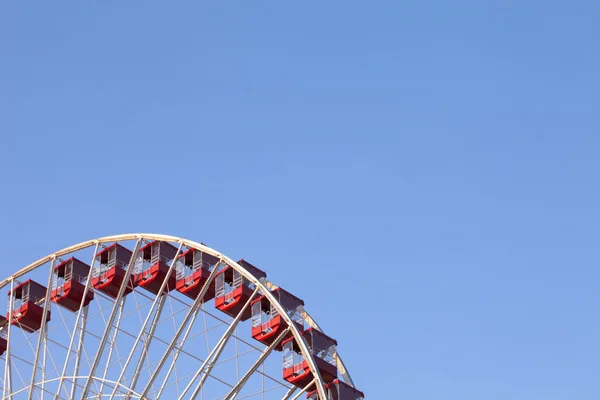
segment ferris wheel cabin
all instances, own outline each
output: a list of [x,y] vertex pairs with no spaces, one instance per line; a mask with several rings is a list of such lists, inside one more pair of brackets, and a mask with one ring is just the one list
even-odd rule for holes
[[[332,382],[326,385],[325,389],[327,396],[327,400],[364,400],[364,394],[360,391],[340,380],[337,379]],[[320,400],[318,393],[316,390],[307,395],[308,400]]]
[[[70,258],[55,267],[54,272],[56,276],[53,282],[53,288],[51,294],[51,301],[64,307],[74,312],[80,309],[82,302],[85,289],[85,282],[89,274],[90,266],[75,258]],[[83,303],[83,307],[87,306],[94,298],[94,292],[89,288]]]
[[[245,278],[241,273],[229,266],[227,266],[216,274],[215,283],[215,292],[216,290],[215,304],[216,308],[232,317],[236,317],[250,298],[255,289],[255,285]],[[266,273],[246,261],[242,259],[238,263],[257,279],[266,278]],[[251,316],[251,309],[249,306],[241,316],[241,321],[247,321]]]
[[[158,294],[162,284],[165,279],[177,253],[177,248],[167,242],[157,241],[153,241],[140,249],[134,268],[134,278],[135,284],[145,289],[154,294]],[[166,293],[176,288],[176,278],[172,272],[165,288]]]
[[7,349],[7,344],[6,329],[8,324],[8,320],[3,316],[0,316],[0,356],[4,354]]
[[[219,264],[219,258],[195,249],[191,248],[179,256],[176,264],[177,270],[176,290],[190,298],[195,300],[199,294],[214,268]],[[215,285],[209,285],[208,289],[204,295],[203,302],[209,301],[215,297]]]
[[[28,332],[33,333],[41,328],[45,303],[44,305],[47,289],[46,287],[32,280],[27,280],[14,288],[14,291],[9,291],[9,300],[12,295],[13,306],[11,311],[10,309],[6,319],[10,319],[10,314],[12,311],[12,325],[15,325]],[[50,321],[51,315],[50,309],[46,315],[46,322]]]
[[[323,333],[313,328],[309,328],[301,333],[308,345],[310,354],[312,354],[317,367],[325,383],[330,383],[337,379],[337,367],[336,362],[333,356],[336,350],[337,342]],[[283,378],[290,383],[302,389],[313,380],[313,375],[307,361],[303,356],[296,340],[292,337],[283,341]],[[312,384],[310,390],[315,387]]]
[[[130,250],[116,243],[96,253],[96,262],[100,265],[94,268],[92,282],[93,287],[98,290],[113,298],[117,297],[122,283],[126,275],[126,270],[131,261],[132,253]],[[132,274],[123,295],[131,293],[136,285]]]
[[[252,337],[263,344],[270,345],[277,338],[279,334],[289,326],[264,294],[252,302]],[[304,322],[302,316],[304,301],[290,293],[280,288],[276,288],[271,292],[277,299],[286,312],[292,319],[301,332],[304,328]],[[283,347],[281,342],[275,349],[281,351]],[[284,340],[292,336],[291,332]]]

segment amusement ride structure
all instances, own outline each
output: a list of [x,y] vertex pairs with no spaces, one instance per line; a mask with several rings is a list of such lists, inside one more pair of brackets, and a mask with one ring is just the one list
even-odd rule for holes
[[7,313],[0,317],[0,340],[2,399],[178,399],[261,399],[362,400],[365,396],[355,386],[337,350],[337,341],[324,333],[306,311],[302,299],[268,281],[266,272],[244,260],[236,261],[198,242],[161,234],[122,234],[83,242],[48,255],[0,281],[0,289],[7,300]]

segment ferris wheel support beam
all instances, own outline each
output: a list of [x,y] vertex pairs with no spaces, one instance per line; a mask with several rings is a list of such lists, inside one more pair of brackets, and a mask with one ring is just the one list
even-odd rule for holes
[[267,348],[263,351],[258,359],[246,373],[230,391],[225,397],[224,400],[232,400],[236,398],[240,391],[250,378],[254,372],[258,369],[274,349],[283,339],[289,332],[290,328],[289,327],[282,331],[279,335]]
[[[107,379],[103,379],[99,377],[93,377],[94,380],[100,381],[107,385],[107,386],[112,387],[111,385],[115,384],[115,382]],[[137,398],[140,398],[138,393],[131,389],[125,386],[121,385],[126,392],[130,393]],[[65,379],[70,380],[76,381],[77,379],[81,379],[86,378],[86,380],[88,376],[65,376]],[[28,390],[28,386],[17,391],[12,394],[16,395]],[[61,379],[57,377],[58,378],[53,378],[46,381],[46,383],[51,383]],[[72,396],[68,398],[60,397],[59,396],[59,400],[73,400]],[[54,395],[56,393],[50,393],[47,388],[46,391],[47,392]],[[83,387],[83,385],[78,385],[79,387]]]
[[125,305],[127,298],[123,298],[123,300],[119,306],[119,310],[116,324],[112,339],[110,343],[109,351],[103,374],[103,379],[100,384],[100,387],[97,394],[101,395],[104,389],[106,379],[111,362],[114,349],[120,329],[120,326],[123,316]]
[[141,394],[142,399],[146,397],[158,375],[165,363],[171,352],[177,343],[186,326],[191,320],[193,315],[198,313],[200,309],[200,305],[203,303],[203,299],[211,284],[223,260],[220,260],[210,274],[196,298],[190,307],[188,311],[176,332],[173,338],[169,344],[157,366],[150,377],[144,389]]
[[196,318],[198,314],[196,312],[192,318],[180,343],[176,348],[175,354],[173,355],[173,359],[165,377],[157,395],[156,394],[156,399],[159,399],[167,384],[169,378],[174,368],[178,358],[181,353],[183,346],[186,341],[193,326]]
[[[6,398],[8,388],[8,394],[12,396],[12,371],[11,354],[10,349],[11,351],[11,329],[13,321],[13,309],[14,305],[13,296],[10,296],[9,301],[9,315],[7,329],[7,346],[5,358],[5,366],[3,384],[3,398]],[[14,279],[12,279],[10,283],[11,283],[10,293],[14,293]]]
[[[310,355],[308,344],[302,336],[300,330],[292,321],[274,295],[269,291],[269,287],[274,286],[265,279],[258,279],[234,260],[201,243],[169,235],[146,233],[131,233],[108,236],[79,243],[63,249],[53,254],[40,259],[23,268],[0,282],[0,289],[9,284],[11,280],[16,279],[34,270],[40,266],[50,261],[53,255],[58,257],[90,247],[98,243],[109,243],[142,239],[163,241],[168,242],[183,242],[185,246],[194,248],[218,258],[223,262],[232,267],[252,283],[257,285],[274,307],[282,316],[287,324],[291,327],[291,331],[302,353]],[[317,390],[321,398],[326,398],[326,394],[324,388],[325,384],[312,356],[307,356],[306,360],[315,378]]]
[[[136,366],[131,385],[131,388],[135,388],[141,368],[146,357],[147,351],[154,333],[158,321],[166,300],[165,291],[169,282],[170,277],[174,269],[176,261],[180,254],[184,244],[181,242],[169,269],[163,280],[159,290],[154,299],[150,309],[143,323],[139,333],[133,345],[126,361],[116,382],[118,383],[111,394],[110,398],[114,397],[121,381],[122,380],[131,361],[138,345],[145,333],[149,322],[152,316],[153,321],[150,332],[146,337],[143,349]],[[127,395],[127,400],[131,397]]]
[[[166,302],[166,296],[161,296],[163,297],[159,303],[159,306],[151,325],[149,333],[146,335],[146,339],[143,346],[141,354],[136,365],[130,386],[131,388],[135,388],[135,384],[136,385],[141,373],[142,368],[148,354],[148,350],[155,333],[161,313],[162,313],[164,306]],[[124,398],[129,399],[132,397],[128,395]]]
[[307,391],[310,386],[314,384],[315,380],[314,379],[309,383],[298,393],[290,400],[297,400],[301,395]]
[[[75,327],[78,326],[83,317],[82,327],[79,338],[78,349],[76,355],[76,363],[73,376],[78,376],[79,361],[83,344],[83,337],[85,330],[85,325],[87,320],[88,306],[84,306],[88,291],[89,291],[93,275],[94,265],[100,242],[96,240],[90,268],[88,274],[82,298],[75,322]],[[76,329],[72,334],[64,363],[57,391],[53,400],[57,400],[61,390],[68,365],[68,361],[70,357],[76,333]],[[71,394],[72,394],[71,398],[74,398],[76,383],[74,380]]]
[[44,400],[45,394],[45,388],[46,372],[47,350],[47,331],[44,336],[43,345],[42,369],[41,396],[41,400]]
[[194,382],[200,374],[203,374],[198,384],[192,394],[189,400],[194,400],[198,394],[207,378],[210,374],[217,361],[225,348],[228,341],[233,334],[244,313],[251,303],[259,290],[257,286],[256,288],[236,317],[229,326],[227,330],[213,349],[207,358],[198,370],[180,396],[178,400],[182,400],[189,390]]
[[292,386],[284,396],[282,399],[283,400],[288,400],[294,393],[297,389],[297,387],[296,386]]
[[[87,316],[90,309],[86,306],[83,310],[83,317],[81,320],[81,324],[78,348],[77,349],[74,369],[73,376],[77,376],[79,372],[79,369],[81,361],[83,348],[83,336],[86,328],[87,320]],[[77,385],[73,382],[71,389],[70,398],[74,400],[75,396]],[[85,299],[86,294],[84,290],[83,298]],[[60,394],[60,389],[56,392]],[[72,334],[75,335],[75,332]]]
[[[53,257],[51,263],[47,286],[44,301],[44,306],[41,319],[41,329],[38,338],[34,360],[30,387],[28,395],[28,400],[32,400],[35,386],[35,382],[37,375],[38,366],[40,349],[42,344],[45,340],[47,333],[47,318],[50,307],[51,309],[50,298],[52,287],[52,282],[54,274],[54,269],[56,261],[56,257]],[[11,297],[16,294],[11,293]],[[42,400],[43,400],[43,393],[42,395]]]
[[92,365],[81,396],[83,398],[87,397],[92,380],[99,363],[110,332],[120,304],[126,289],[130,283],[130,279],[133,269],[133,264],[137,257],[142,242],[142,238],[138,236],[134,250],[124,278],[115,301],[113,308],[99,345],[99,349],[95,357]]

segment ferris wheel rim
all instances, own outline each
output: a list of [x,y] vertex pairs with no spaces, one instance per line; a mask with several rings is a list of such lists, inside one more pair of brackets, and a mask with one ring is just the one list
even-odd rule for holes
[[[257,287],[277,310],[287,324],[290,332],[300,347],[301,352],[305,355],[307,363],[312,372],[316,388],[321,398],[326,398],[325,384],[315,360],[300,330],[271,291],[277,286],[265,279],[258,279],[237,262],[224,254],[202,243],[177,236],[151,233],[127,233],[101,237],[85,241],[62,249],[39,259],[0,281],[0,289],[28,273],[64,255],[94,246],[109,243],[133,240],[146,240],[178,243],[189,248],[193,248],[217,257],[242,275]],[[351,377],[336,350],[335,357],[338,364],[338,368],[347,383],[354,386]],[[320,331],[320,327],[304,309],[302,316],[308,325]]]

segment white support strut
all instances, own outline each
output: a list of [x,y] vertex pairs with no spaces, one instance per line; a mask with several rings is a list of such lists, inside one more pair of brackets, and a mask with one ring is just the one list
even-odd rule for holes
[[276,339],[261,353],[260,357],[246,373],[230,391],[225,397],[224,400],[231,400],[235,399],[243,387],[253,374],[258,368],[266,359],[275,348],[283,339],[289,332],[290,328],[288,327],[280,333]]
[[[264,278],[259,279],[255,277],[242,266],[230,258],[201,243],[168,235],[143,233],[138,235],[134,233],[109,236],[87,241],[68,247],[38,260],[23,268],[0,282],[0,288],[9,284],[14,280],[34,270],[40,266],[50,261],[54,257],[58,257],[68,254],[102,243],[110,243],[134,240],[152,240],[183,243],[186,247],[195,249],[216,257],[237,271],[247,280],[257,286],[267,299],[279,313],[287,324],[302,353],[306,355],[306,360],[315,380],[315,385],[320,398],[326,398],[324,383],[313,356],[310,352],[307,343],[301,334],[300,330],[294,323],[273,294],[269,289],[273,285]],[[84,387],[84,395],[88,394],[90,382],[89,376]],[[168,356],[164,356],[155,372],[159,371]],[[148,388],[146,388],[145,393],[141,393],[142,397],[148,395]],[[94,372],[97,366],[94,362],[91,367]],[[156,379],[156,372],[151,376],[151,380]],[[66,379],[64,372],[60,379]],[[102,347],[106,344],[101,341]]]
[[190,400],[194,400],[200,391],[205,381],[210,374],[218,359],[225,348],[229,339],[233,334],[237,325],[241,319],[244,313],[251,303],[253,299],[258,292],[258,287],[257,287],[247,301],[236,317],[232,322],[217,344],[215,346],[207,358],[198,370],[180,396],[178,400],[182,400],[200,374],[203,374],[198,384],[190,397]]
[[150,390],[160,371],[164,365],[171,352],[177,343],[186,326],[193,316],[195,314],[200,310],[200,306],[203,302],[203,299],[211,284],[222,262],[219,262],[215,267],[202,287],[202,288],[194,301],[180,325],[173,338],[169,344],[157,366],[148,381],[144,389],[141,394],[141,398],[145,398]]
[[94,359],[87,379],[83,389],[81,398],[84,399],[87,397],[92,380],[99,363],[110,332],[120,304],[127,287],[130,283],[130,278],[133,271],[133,264],[137,257],[142,241],[142,237],[137,237],[137,241],[133,252],[124,278],[116,298],[115,297],[115,302],[99,345],[99,349]]
[[30,389],[28,395],[28,400],[32,400],[34,392],[36,378],[37,374],[39,357],[41,346],[45,339],[47,332],[47,318],[50,307],[50,297],[52,289],[52,283],[56,258],[53,258],[51,262],[46,291],[43,306],[43,310],[41,320],[41,325],[34,358]]
[[[78,348],[77,349],[74,369],[73,376],[78,376],[79,370],[81,363],[83,348],[83,337],[86,329],[87,321],[87,317],[89,309],[86,305],[83,310],[83,317],[81,320],[81,324]],[[75,395],[77,386],[75,380],[71,387],[70,399],[75,399]],[[58,389],[56,393],[61,393]],[[85,299],[85,290],[83,299]],[[74,331],[73,335],[76,333]]]
[[294,393],[297,389],[297,387],[296,386],[292,386],[284,396],[282,399],[283,400],[288,400]]
[[98,394],[102,394],[106,383],[108,373],[118,336],[127,298],[125,296],[119,306],[118,317],[116,318],[116,322],[112,339],[109,346],[109,350],[102,377],[102,381],[100,382],[100,386],[97,390]]
[[[96,257],[100,243],[99,241],[94,241],[95,246],[90,268],[88,274],[80,305],[75,322],[75,327],[79,326],[79,321],[83,318],[82,329],[80,333],[78,349],[76,355],[76,361],[75,370],[73,376],[78,376],[79,361],[83,344],[83,337],[85,325],[85,321],[87,320],[87,305],[84,310],[83,310],[87,294],[90,289]],[[61,390],[65,377],[69,359],[72,351],[76,333],[76,328],[71,336],[70,341],[65,360],[63,364],[63,368],[54,400],[57,400]],[[74,380],[71,392],[71,398],[74,398],[76,387],[76,383]]]
[[314,379],[309,383],[298,393],[290,400],[297,400],[301,395],[307,391],[309,387],[314,384]]
[[[152,325],[152,330],[156,327],[157,319],[167,298],[163,295],[169,282],[169,279],[174,269],[175,263],[181,252],[184,243],[181,243],[177,251],[170,267],[161,285],[159,290],[154,299],[150,309],[135,341],[133,345],[126,361],[116,382],[117,382],[110,396],[111,399],[115,396],[119,386],[134,355],[136,349],[147,328],[152,316],[155,314],[156,321]],[[137,376],[139,375],[139,371],[143,362],[152,337],[152,331],[147,337],[144,346],[144,348],[136,366],[132,383],[130,386],[133,390],[137,381]]]
[[[7,398],[7,390],[10,397],[8,397],[12,399],[12,364],[10,360],[11,358],[11,328],[13,321],[13,310],[14,306],[13,295],[11,295],[9,299],[9,314],[8,323],[6,327],[7,331],[7,346],[5,358],[5,367],[3,384],[3,398]],[[14,279],[11,279],[10,284],[11,284],[10,293],[14,294],[15,283]]]
[[176,349],[173,355],[173,359],[161,386],[157,395],[156,394],[156,399],[159,399],[166,386],[172,372],[176,364],[177,360],[190,333],[195,322],[195,320],[198,314],[196,312],[192,317],[184,334],[182,339]]

